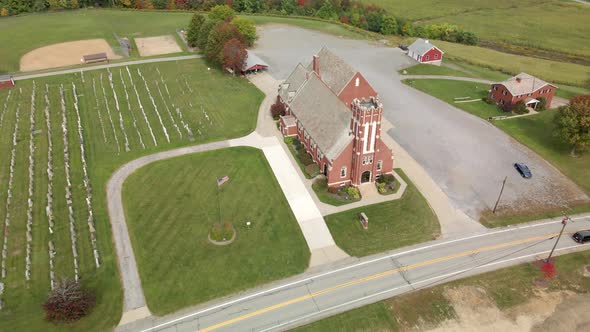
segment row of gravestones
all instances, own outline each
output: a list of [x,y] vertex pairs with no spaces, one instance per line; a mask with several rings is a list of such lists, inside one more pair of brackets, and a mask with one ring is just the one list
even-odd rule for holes
[[75,220],[73,208],[72,193],[72,187],[70,171],[70,155],[68,141],[67,116],[63,85],[60,87],[60,91],[62,115],[62,127],[64,150],[64,167],[66,178],[66,191],[65,195],[68,212],[68,216],[70,233],[72,254],[73,254],[74,270],[74,277],[77,282],[79,279],[79,272],[77,246],[77,235],[75,225]]
[[72,86],[74,98],[74,107],[76,114],[77,126],[82,168],[83,174],[83,180],[86,196],[85,202],[86,201],[88,216],[87,224],[89,228],[91,242],[96,268],[100,267],[100,258],[97,243],[92,204],[92,190],[88,173],[88,170],[84,145],[83,131],[78,103],[78,98],[76,86],[72,81]]
[[129,112],[131,113],[133,124],[134,127],[138,136],[139,142],[142,148],[145,149],[145,146],[141,133],[137,124],[137,118],[134,111],[132,110],[129,95],[127,90],[127,86],[123,77],[122,69],[120,67],[119,69],[119,74],[125,94],[127,104]]
[[126,70],[132,86],[134,90],[138,104],[144,119],[149,130],[151,136],[153,140],[154,145],[157,146],[157,141],[154,134],[153,130],[145,112],[145,110],[142,105],[138,91],[133,81],[133,79],[130,71],[128,67],[126,67]]
[[32,228],[33,220],[33,206],[34,184],[34,153],[35,147],[34,143],[35,123],[35,102],[36,84],[33,80],[32,87],[30,121],[29,144],[29,175],[27,209],[26,238],[26,245],[25,276],[26,280],[30,280],[31,258]]
[[[18,131],[20,116],[20,103],[18,106],[17,104],[15,125],[13,133],[12,145],[9,172],[9,177],[7,191],[6,206],[6,213],[4,227],[4,234],[2,250],[1,275],[2,279],[6,279],[6,261],[8,244],[7,246],[10,222],[10,208],[12,197],[12,190],[14,181],[14,177],[16,158],[16,154]],[[3,306],[2,296],[4,291],[4,284],[0,283],[0,310]]]
[[156,105],[155,101],[147,84],[147,82],[141,72],[139,68],[137,68],[137,70],[138,74],[143,81],[149,97],[153,106],[155,112],[157,116],[165,136],[168,143],[170,143],[170,138],[167,130],[163,122],[160,114]]
[[112,90],[115,102],[115,106],[119,117],[119,125],[121,130],[123,134],[125,151],[128,152],[130,151],[129,141],[128,138],[125,128],[122,115],[120,108],[117,94],[114,87],[113,80],[113,76],[109,69],[107,69],[109,82],[111,90]]
[[112,118],[106,94],[106,91],[104,86],[102,76],[102,72],[100,75],[100,82],[103,93],[103,98],[105,106],[105,108],[113,134],[117,148],[117,149],[120,154],[120,147],[118,138]]
[[5,99],[4,105],[2,109],[2,113],[0,113],[0,128],[1,128],[3,124],[4,116],[6,114],[8,106],[8,102],[9,102],[11,96],[12,90],[9,90],[7,96],[6,101]]
[[[45,86],[45,108],[44,112],[45,116],[46,124],[48,147],[47,175],[48,181],[47,198],[46,213],[48,222],[48,226],[50,235],[54,234],[53,233],[54,222],[53,215],[53,146],[51,134],[52,130],[50,114],[49,88],[47,84]],[[55,287],[55,282],[54,261],[56,253],[53,242],[50,240],[48,243],[49,267],[50,285],[52,290]]]

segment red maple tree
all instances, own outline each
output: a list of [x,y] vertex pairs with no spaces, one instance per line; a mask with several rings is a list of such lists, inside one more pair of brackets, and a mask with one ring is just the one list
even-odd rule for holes
[[226,42],[223,48],[223,64],[224,68],[228,68],[234,72],[241,72],[246,61],[247,57],[247,53],[244,42],[236,38],[232,38]]

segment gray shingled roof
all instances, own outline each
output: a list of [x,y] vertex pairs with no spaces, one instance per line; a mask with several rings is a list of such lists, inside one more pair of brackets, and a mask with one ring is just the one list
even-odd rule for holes
[[319,149],[331,160],[335,159],[353,138],[349,133],[350,117],[350,111],[346,106],[328,86],[313,72],[307,81],[290,103],[290,109],[301,123],[314,142],[318,145]]
[[[317,55],[319,58],[319,74],[322,80],[338,95],[346,85],[353,77],[357,72],[355,69],[339,57],[330,51],[324,46]],[[307,71],[313,71],[313,60],[307,67]]]
[[[550,84],[540,79],[523,72],[502,82],[496,83],[504,85],[513,96],[521,95],[531,93],[536,91],[545,86]],[[520,77],[520,82],[516,81]]]
[[305,82],[307,78],[307,71],[300,62],[294,70],[286,80],[281,84],[281,88],[279,91],[280,96],[284,102],[289,102],[292,97],[293,98],[296,93],[299,89]]
[[[421,39],[423,38],[418,38],[417,40],[408,47],[408,50],[414,53],[419,55],[423,55],[428,51],[434,47],[438,48],[427,40]],[[444,53],[442,50],[440,51]]]
[[252,67],[256,65],[262,65],[268,67],[268,64],[251,51],[247,50],[247,58],[245,63],[243,67],[243,70],[247,70]]

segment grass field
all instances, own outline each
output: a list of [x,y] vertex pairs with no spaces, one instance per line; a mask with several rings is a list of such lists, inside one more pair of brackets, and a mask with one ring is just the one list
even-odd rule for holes
[[[8,192],[9,169],[15,124],[19,124],[16,139],[14,182],[10,209],[11,223],[7,232],[4,226],[0,227],[0,241],[7,235],[7,278],[2,280],[6,287],[2,298],[6,306],[0,313],[0,330],[26,330],[37,331],[68,330],[101,331],[108,330],[118,323],[121,312],[121,290],[112,244],[104,191],[106,182],[114,170],[126,162],[140,156],[175,147],[241,136],[253,130],[262,93],[242,79],[229,77],[215,70],[209,71],[200,59],[129,67],[133,84],[124,68],[111,70],[119,107],[117,107],[106,69],[81,74],[57,76],[35,79],[36,91],[32,97],[33,80],[18,81],[18,88],[0,91],[0,115],[3,119],[0,129],[0,154],[8,157],[0,159],[0,219],[4,225]],[[55,247],[54,270],[57,277],[68,276],[73,278],[74,266],[66,194],[65,160],[60,89],[62,83],[68,132],[66,141],[69,148],[73,217],[77,238],[79,273],[82,281],[97,294],[97,307],[89,317],[75,324],[64,326],[46,324],[40,305],[49,291],[49,265],[48,242],[52,241]],[[83,173],[72,82],[76,85],[84,142],[84,147],[92,193],[92,203],[98,250],[101,260],[100,268],[95,267],[89,228],[86,223],[89,212],[85,201],[86,193],[83,183]],[[27,202],[28,198],[30,134],[33,128],[33,193],[31,253],[31,281],[25,281]],[[53,190],[52,207],[55,224],[53,235],[49,233],[46,211],[49,184],[48,167],[48,147],[51,140],[52,146]],[[45,115],[45,93],[47,83],[51,131],[47,131]],[[35,100],[34,127],[30,124],[31,99]],[[136,69],[140,69],[149,91]],[[125,149],[125,136],[127,136],[129,151]],[[153,97],[158,113],[149,97],[150,93]],[[139,100],[144,108],[145,119],[139,105]],[[165,138],[164,127],[168,133],[170,142]],[[189,131],[193,131],[193,140],[189,139]],[[19,117],[15,114],[20,104]],[[145,150],[140,143],[141,135]],[[230,88],[232,94],[224,93]],[[125,91],[129,97],[128,105]]]
[[[487,96],[490,85],[465,81],[460,81],[440,79],[411,79],[403,81],[405,84],[431,95],[467,112],[484,119],[495,116],[510,115],[510,113],[503,112],[494,104],[488,104],[481,99]],[[461,103],[457,103],[455,98],[468,98],[467,100],[473,100],[478,99],[477,101]]]
[[[455,311],[453,305],[444,295],[445,289],[463,286],[475,286],[484,290],[500,310],[508,310],[522,304],[538,296],[538,288],[532,283],[536,279],[543,276],[539,269],[532,262],[511,267],[425,289],[420,289],[414,292],[385,300],[343,313],[294,330],[299,332],[364,331],[405,331],[426,328],[430,329],[447,319],[455,318]],[[561,256],[555,259],[556,269],[558,273],[556,278],[549,281],[549,291],[566,290],[581,294],[586,294],[590,292],[590,279],[582,277],[581,268],[587,263],[590,256],[590,250]]]
[[408,1],[396,0],[363,0],[363,2],[376,4],[383,7],[391,13],[425,24],[445,22],[462,26],[467,30],[474,32],[483,40],[504,44],[546,49],[566,53],[570,53],[588,57],[590,53],[590,49],[585,42],[587,33],[590,29],[590,22],[587,18],[590,14],[589,6],[570,1],[548,0],[541,1],[525,0],[516,2],[509,0],[503,0],[491,2],[483,0],[470,1],[466,0],[457,0],[445,1],[443,6],[439,1],[429,0]]
[[[324,218],[337,245],[350,255],[360,257],[435,239],[440,233],[440,226],[437,218],[424,198],[407,177],[399,168],[395,171],[405,180],[408,185],[403,195],[400,199],[350,210],[330,215]],[[369,217],[369,230],[364,230],[357,217],[362,211]]]
[[425,64],[418,64],[411,67],[401,70],[400,69],[400,73],[408,75],[430,75],[449,76],[470,77],[474,77],[474,75],[468,72],[444,66],[437,66]]
[[[252,148],[232,148],[179,157],[146,166],[135,173],[125,182],[123,194],[130,233],[137,257],[142,283],[150,310],[158,316],[198,303],[226,295],[267,282],[302,272],[308,265],[309,251],[300,229],[262,152]],[[237,231],[237,238],[232,244],[225,246],[215,246],[206,239],[212,223],[218,222],[217,190],[216,179],[226,175],[230,177],[229,182],[223,185],[219,193],[219,197],[222,220],[232,222]],[[253,223],[250,227],[245,225],[246,221]]]

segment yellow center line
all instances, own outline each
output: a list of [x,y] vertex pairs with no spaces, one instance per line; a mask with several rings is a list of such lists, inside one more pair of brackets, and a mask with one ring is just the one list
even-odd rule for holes
[[365,282],[377,279],[394,274],[400,271],[405,271],[414,269],[457,258],[463,257],[477,253],[502,248],[534,241],[547,239],[558,235],[560,233],[554,233],[547,235],[539,236],[488,246],[475,249],[455,254],[437,258],[386,271],[369,276],[357,279],[315,292],[273,305],[217,324],[211,326],[197,331],[205,332],[209,332],[231,324],[239,322],[283,307],[310,299],[317,296],[333,292],[337,290]]

